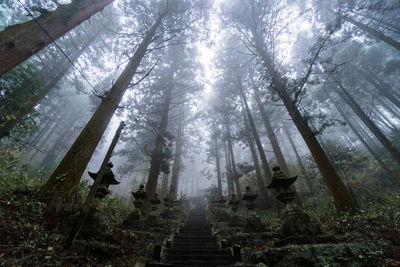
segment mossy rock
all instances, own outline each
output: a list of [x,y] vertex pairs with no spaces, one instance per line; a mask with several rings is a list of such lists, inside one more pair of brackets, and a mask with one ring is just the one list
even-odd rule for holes
[[262,252],[257,252],[252,255],[252,260],[256,262],[261,262],[270,266],[353,266],[370,266],[379,261],[383,254],[383,246],[381,245],[370,243],[342,243],[338,244],[321,244],[295,245],[278,248],[274,248],[268,249]]

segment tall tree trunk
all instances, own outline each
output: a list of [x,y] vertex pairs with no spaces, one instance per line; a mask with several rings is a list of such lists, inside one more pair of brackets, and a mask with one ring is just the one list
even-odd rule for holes
[[[255,148],[254,141],[254,137],[247,132],[246,135],[247,142],[248,142],[252,157],[255,171],[256,175],[256,179],[258,187],[258,191],[264,201],[266,200],[268,195],[266,189],[262,176],[262,175],[257,155]],[[248,119],[246,119],[246,115],[242,111],[243,117],[243,122],[245,126],[246,129],[250,128],[249,127],[248,123]]]
[[[56,10],[47,12],[37,18],[26,22],[8,27],[0,33],[0,76],[10,70],[42,49],[52,42],[60,37],[81,23],[86,20],[112,2],[114,0],[73,0],[70,4],[64,5],[59,5]],[[47,31],[51,38],[42,30],[44,29]],[[41,24],[41,28],[37,23]]]
[[384,96],[390,101],[398,108],[400,108],[400,101],[396,96],[392,94],[391,89],[387,86],[383,85],[373,77],[374,76],[373,74],[371,78],[371,73],[369,74],[367,73],[363,70],[359,68],[357,68],[358,72],[361,73],[364,78],[370,83]]
[[389,102],[385,99],[381,98],[378,97],[377,99],[379,103],[384,109],[390,113],[399,121],[400,121],[400,113],[398,111],[394,110],[394,106],[393,108]]
[[170,193],[169,192],[170,197],[174,200],[176,200],[177,196],[177,191],[178,187],[179,177],[181,166],[181,158],[183,143],[184,126],[183,125],[183,117],[179,122],[178,130],[177,134],[175,150],[174,157],[174,162],[172,170],[171,180]]
[[273,129],[269,119],[266,113],[266,111],[261,101],[258,90],[257,88],[254,88],[254,92],[255,92],[254,96],[258,107],[260,111],[264,124],[274,152],[278,164],[281,168],[284,173],[288,176],[290,176],[290,174],[284,157]]
[[63,159],[44,186],[44,190],[52,193],[55,199],[54,204],[59,208],[67,206],[72,203],[75,190],[90,159],[121,100],[131,81],[154,36],[156,31],[160,24],[163,17],[159,16],[137,48],[133,56],[121,74],[99,106],[76,140]]
[[357,21],[352,18],[348,16],[344,18],[347,21],[361,29],[363,31],[370,34],[374,37],[384,42],[398,50],[400,50],[400,43],[391,38],[376,30],[368,26],[367,25]]
[[316,138],[314,133],[311,129],[307,122],[298,109],[297,105],[291,98],[287,91],[286,86],[281,76],[275,69],[272,58],[264,49],[264,41],[259,38],[257,31],[258,30],[252,29],[253,36],[256,45],[256,49],[263,61],[264,65],[272,80],[272,88],[279,96],[283,102],[288,112],[308,147],[333,197],[335,206],[339,209],[358,209],[357,204],[346,187],[332,164]]
[[237,198],[238,196],[240,200],[242,199],[242,195],[239,180],[239,176],[236,167],[236,165],[233,152],[233,147],[231,137],[230,127],[228,122],[226,121],[225,125],[226,127],[226,131],[228,146],[228,155],[230,159],[231,170],[233,182],[235,183],[236,188],[236,192]]
[[224,143],[224,148],[225,158],[226,164],[225,162],[226,170],[227,187],[228,193],[228,197],[232,197],[230,196],[235,193],[232,179],[232,177],[230,163],[230,158],[228,154],[228,151],[227,146],[225,141]]
[[312,183],[304,165],[299,154],[289,131],[287,125],[283,125],[285,126],[283,127],[290,144],[293,151],[295,155],[298,166],[299,166],[307,185],[311,194],[314,195],[314,189],[312,185]]
[[[160,198],[162,199],[167,197],[168,193],[169,177],[169,172],[164,172],[163,175],[162,185],[161,194]],[[169,168],[171,159],[169,159],[168,158],[167,163],[168,168]]]
[[343,118],[346,122],[353,132],[365,147],[367,150],[380,165],[387,173],[392,181],[393,183],[397,183],[398,186],[399,184],[399,179],[390,169],[383,161],[369,144],[363,137],[356,128],[351,122],[348,116],[343,112],[342,108],[338,107],[337,103],[335,101],[331,101],[335,104],[334,105]]
[[240,94],[244,104],[247,115],[250,128],[253,134],[254,138],[260,157],[267,183],[271,183],[272,179],[272,177],[270,169],[264,150],[257,130],[255,125],[254,120],[247,102],[247,99],[244,93],[242,88],[240,88]]
[[215,150],[216,164],[217,178],[218,192],[221,197],[223,196],[222,189],[221,169],[220,164],[219,152],[218,141],[218,137],[215,133],[214,146],[215,144]]
[[389,141],[382,132],[368,116],[364,112],[347,91],[338,81],[335,81],[338,86],[339,87],[335,87],[335,91],[350,107],[364,123],[368,128],[375,136],[396,161],[400,164],[400,153],[395,147],[390,140]]
[[[7,121],[7,123],[0,128],[0,139],[8,135],[13,128],[28,114],[30,113],[39,102],[42,99],[47,95],[50,91],[65,75],[70,69],[72,65],[69,61],[65,59],[62,63],[60,68],[58,67],[50,80],[44,84],[43,88],[41,88],[39,92],[33,96],[20,106],[18,111],[16,111],[14,119]],[[74,53],[70,58],[72,62],[75,62],[80,56],[90,45],[95,39],[97,35],[94,35],[83,47]]]
[[[166,99],[162,113],[160,125],[157,131],[157,135],[154,149],[152,153],[151,162],[149,173],[146,185],[146,191],[148,199],[152,199],[156,192],[158,182],[158,178],[160,170],[162,159],[162,153],[164,142],[165,135],[167,130],[168,122],[168,118],[170,107],[172,95],[172,84],[170,84],[168,88]],[[171,185],[172,183],[173,176],[171,179]]]

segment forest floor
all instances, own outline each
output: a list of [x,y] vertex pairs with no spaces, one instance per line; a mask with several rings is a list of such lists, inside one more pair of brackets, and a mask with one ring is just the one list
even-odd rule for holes
[[77,212],[65,212],[56,217],[47,211],[46,204],[41,201],[33,191],[26,191],[22,192],[15,192],[7,197],[0,197],[0,266],[133,266],[136,261],[141,258],[151,258],[154,244],[160,244],[165,235],[162,231],[139,231],[123,230],[117,227],[111,227],[102,232],[91,233],[83,229],[74,246],[74,250],[65,250],[63,246],[76,219]]

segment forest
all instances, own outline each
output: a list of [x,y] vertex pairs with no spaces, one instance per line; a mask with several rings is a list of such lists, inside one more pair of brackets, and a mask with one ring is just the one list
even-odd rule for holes
[[400,2],[395,0],[0,0],[0,266],[133,266],[138,267],[195,266],[400,266]]

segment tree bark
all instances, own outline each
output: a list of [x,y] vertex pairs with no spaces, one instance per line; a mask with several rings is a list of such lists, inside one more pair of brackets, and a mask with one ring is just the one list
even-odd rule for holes
[[230,158],[228,154],[226,142],[224,142],[224,148],[225,158],[226,164],[225,162],[226,168],[227,188],[228,190],[228,197],[232,197],[230,196],[235,193],[233,184],[231,171],[230,162]]
[[360,22],[359,22],[348,16],[344,18],[347,21],[361,29],[363,31],[370,34],[374,37],[384,42],[398,50],[400,50],[400,43],[391,38],[376,30]]
[[254,138],[260,157],[267,183],[270,184],[272,181],[272,177],[270,169],[264,150],[257,130],[255,125],[254,120],[247,102],[247,99],[244,93],[242,88],[240,88],[240,94],[244,104],[247,115],[250,128],[253,134]]
[[387,173],[392,181],[392,182],[397,184],[398,187],[399,185],[399,179],[390,169],[383,161],[374,150],[363,137],[352,123],[351,123],[349,118],[337,104],[335,101],[331,101],[335,104],[334,105],[343,118],[346,122],[353,132],[373,157]]
[[[152,199],[156,192],[161,163],[162,161],[162,153],[164,142],[165,135],[167,130],[169,113],[172,95],[172,84],[168,85],[168,86],[166,99],[162,113],[160,125],[157,131],[157,135],[154,149],[152,153],[151,162],[149,173],[146,185],[146,191],[148,199]],[[171,177],[171,185],[172,181],[173,177]]]
[[391,141],[386,138],[386,137],[370,118],[369,118],[346,90],[339,82],[335,81],[338,86],[339,87],[335,87],[335,91],[350,107],[364,123],[368,128],[375,136],[385,148],[392,156],[394,160],[400,164],[400,153],[394,146]]
[[387,87],[389,86],[385,86],[380,83],[373,77],[370,76],[372,75],[365,72],[365,71],[359,68],[357,68],[357,69],[367,81],[373,85],[378,91],[390,101],[398,108],[400,108],[400,102],[398,98],[394,95],[392,93],[390,88]]
[[313,187],[309,176],[303,163],[299,154],[292,138],[289,131],[287,126],[285,124],[284,126],[284,130],[287,136],[292,149],[295,155],[298,166],[299,166],[307,185],[311,194],[314,195],[314,191],[315,192]]
[[[36,21],[32,20],[19,24],[8,27],[0,33],[0,76],[10,70],[42,49],[49,45],[52,41],[57,39],[105,7],[114,0],[73,0],[70,4],[64,5],[59,5],[56,10],[47,12],[36,18]],[[37,23],[37,22],[47,31],[51,38],[49,37]]]
[[314,133],[298,109],[295,102],[291,98],[287,91],[286,86],[279,73],[275,69],[272,58],[264,49],[264,42],[259,37],[256,30],[252,29],[253,36],[257,51],[263,61],[264,65],[272,80],[272,89],[278,94],[292,119],[308,147],[333,197],[335,206],[340,210],[349,209],[356,209],[358,208],[357,204],[346,187],[332,164],[316,138]]
[[[52,79],[46,83],[44,85],[38,93],[21,105],[19,110],[14,114],[16,119],[9,120],[5,125],[0,128],[0,139],[8,135],[13,128],[28,114],[30,113],[39,102],[42,99],[49,93],[51,89],[55,87],[55,86],[65,75],[70,69],[72,65],[69,61],[65,59],[61,65],[61,67],[55,69],[57,70],[53,74]],[[90,45],[95,39],[97,35],[95,35],[80,49],[73,54],[70,58],[72,62],[75,62],[80,56]]]
[[[163,175],[162,185],[161,194],[161,199],[166,198],[168,194],[169,177],[169,173],[168,172],[164,172]],[[169,167],[170,163],[170,159],[168,159],[167,164]]]
[[228,156],[230,157],[231,169],[233,182],[235,183],[236,189],[236,193],[237,197],[239,197],[240,201],[242,198],[242,194],[239,181],[239,177],[237,171],[234,156],[233,151],[233,147],[231,137],[230,127],[228,122],[226,122],[226,130],[228,146]]
[[43,188],[46,191],[53,194],[55,206],[59,208],[69,206],[72,202],[74,197],[74,193],[79,183],[83,173],[90,159],[121,100],[131,81],[154,36],[156,31],[160,24],[163,17],[159,16],[137,48],[133,56],[129,61],[126,67],[99,106],[76,140]]
[[181,158],[183,143],[183,136],[184,132],[183,121],[183,117],[179,122],[178,130],[177,135],[175,146],[174,162],[172,170],[171,181],[170,193],[169,194],[171,199],[176,200],[177,198],[177,192],[179,180],[179,176],[181,167]]
[[[264,201],[266,200],[268,195],[266,189],[262,176],[262,175],[257,155],[255,148],[253,136],[252,136],[247,132],[246,131],[246,136],[247,142],[248,142],[252,157],[255,171],[256,175],[256,179],[258,187],[258,191]],[[242,111],[243,117],[243,122],[245,126],[245,128],[249,128],[248,121],[248,119],[246,119],[246,115]]]
[[258,90],[257,88],[254,88],[254,92],[255,92],[254,96],[258,107],[260,111],[264,124],[274,152],[278,164],[281,168],[284,174],[285,174],[289,177],[290,175],[289,170],[287,166],[286,161],[280,148],[279,143],[277,139],[269,119],[267,115],[264,107],[261,101]]
[[218,143],[218,136],[215,134],[214,142],[215,148],[216,165],[217,177],[217,183],[219,195],[222,197],[223,196],[222,189],[221,169],[220,166],[219,150]]

